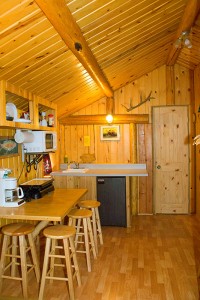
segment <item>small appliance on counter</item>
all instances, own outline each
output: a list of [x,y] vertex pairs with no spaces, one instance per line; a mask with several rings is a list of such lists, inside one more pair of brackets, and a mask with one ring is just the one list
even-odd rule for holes
[[51,178],[36,178],[19,185],[22,189],[24,194],[25,201],[29,202],[33,199],[37,199],[41,198],[46,194],[54,190],[53,181],[53,179]]
[[15,178],[8,177],[4,177],[2,168],[1,170],[0,183],[0,206],[7,207],[17,207],[25,203],[23,190],[22,189],[21,187],[17,187],[17,179]]

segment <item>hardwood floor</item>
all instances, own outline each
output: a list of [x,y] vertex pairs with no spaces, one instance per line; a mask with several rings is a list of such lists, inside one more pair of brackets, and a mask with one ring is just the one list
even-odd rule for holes
[[[192,215],[158,215],[156,216],[139,216],[133,217],[132,224],[132,228],[107,227],[103,227],[103,231],[104,245],[100,247],[98,258],[92,261],[92,272],[88,274],[85,262],[82,256],[78,255],[79,262],[82,280],[82,286],[78,287],[75,281],[75,294],[77,300],[188,300],[199,300],[199,295],[198,284],[199,284],[197,275],[200,264],[200,216]],[[53,299],[65,300],[69,299],[66,283],[54,280],[53,284],[48,283],[45,287],[45,295],[44,300],[55,300]],[[20,283],[4,280],[3,291],[0,299],[22,299]],[[29,287],[30,300],[37,299],[38,290],[35,277],[30,274]],[[41,254],[41,261],[44,255]]]

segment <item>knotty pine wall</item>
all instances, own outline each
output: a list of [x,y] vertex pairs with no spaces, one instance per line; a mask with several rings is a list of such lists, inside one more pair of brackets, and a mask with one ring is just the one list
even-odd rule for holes
[[[191,117],[190,122],[191,144],[194,133],[193,114],[194,108],[194,87],[193,72],[179,65],[172,67],[163,66],[115,91],[114,96],[115,106],[114,110],[116,114],[149,114],[150,119],[150,123],[145,125],[125,124],[120,126],[120,141],[100,141],[100,125],[86,125],[60,126],[60,163],[63,163],[64,156],[66,152],[70,161],[80,161],[80,156],[85,153],[94,153],[96,158],[95,163],[147,163],[147,168],[149,175],[147,178],[139,178],[139,189],[137,185],[132,185],[136,189],[131,191],[132,195],[138,195],[138,203],[132,203],[133,207],[133,213],[148,214],[153,213],[152,192],[152,129],[151,125],[152,121],[151,115],[153,106],[178,105],[188,105]],[[106,114],[106,97],[87,107],[79,111],[76,115],[89,115]],[[129,107],[132,100],[132,106],[136,105],[140,102],[140,98],[145,99],[151,91],[154,99],[135,109],[128,113],[122,105]],[[191,179],[191,198],[190,211],[194,212],[195,208],[194,201],[194,179],[192,174],[194,170],[194,163],[190,161]],[[90,136],[90,146],[84,147],[84,136]],[[192,158],[194,148],[190,147]],[[131,133],[136,130],[136,134]]]
[[[10,177],[14,177],[19,178],[18,184],[19,182],[19,184],[27,181],[32,179],[33,178],[38,177],[42,177],[43,173],[42,162],[39,163],[38,167],[38,171],[36,172],[32,166],[32,168],[30,173],[26,173],[26,167],[22,161],[22,158],[21,145],[18,145],[18,155],[13,156],[8,154],[8,156],[0,156],[0,168],[6,168],[11,169],[12,173],[8,176]],[[11,129],[0,129],[0,136],[4,138],[13,138],[15,133],[15,130]]]
[[[13,156],[8,154],[8,156],[1,156],[0,154],[0,168],[6,168],[11,169],[12,173],[8,176],[11,177],[19,178],[19,180],[18,182],[19,184],[27,181],[31,179],[36,177],[36,172],[32,167],[32,171],[29,173],[26,172],[25,167],[22,161],[21,148],[21,146],[19,146],[19,150],[18,155]],[[3,138],[13,138],[15,133],[15,130],[9,129],[0,129],[0,137]],[[2,226],[8,223],[10,223],[13,221],[2,219],[0,219],[0,226]],[[40,167],[38,169],[38,177],[41,177],[41,172],[42,168]],[[20,175],[21,173],[21,175],[20,179],[19,177]],[[0,234],[0,238],[1,240],[1,236]],[[41,162],[40,165],[41,166]]]
[[[18,155],[12,156],[14,155],[9,155],[9,151],[7,156],[1,156],[0,154],[0,168],[6,168],[11,169],[12,173],[8,176],[10,177],[14,177],[18,179],[18,185],[34,178],[40,178],[44,176],[43,173],[43,161],[42,161],[38,164],[38,168],[36,172],[32,165],[31,171],[29,174],[26,170],[26,166],[24,162],[22,162],[22,156],[21,145],[18,145]],[[7,138],[13,138],[15,133],[15,129],[0,129],[0,137]],[[0,219],[0,226],[11,222],[13,221],[9,220]],[[55,154],[50,154],[51,161],[54,168],[55,160]],[[1,239],[1,234],[0,237]]]
[[[133,210],[138,213],[145,214],[150,214],[153,212],[152,195],[152,145],[151,110],[151,106],[168,105],[188,105],[190,109],[190,122],[191,144],[192,146],[192,139],[195,135],[195,124],[194,117],[196,116],[197,134],[200,134],[200,119],[197,114],[200,103],[200,93],[199,88],[200,72],[200,68],[196,69],[193,77],[193,72],[176,64],[174,67],[169,67],[163,66],[144,76],[133,82],[128,84],[115,92],[115,114],[139,114],[148,113],[150,117],[150,123],[145,125],[140,125],[128,124],[120,125],[120,131],[121,137],[120,141],[100,141],[100,125],[94,125],[58,126],[59,139],[58,150],[55,156],[51,156],[53,170],[59,169],[59,164],[63,162],[65,153],[67,153],[70,160],[80,161],[80,156],[85,153],[94,153],[96,158],[96,163],[147,163],[148,177],[139,179],[139,186],[135,183],[131,185],[133,187],[131,191],[133,199],[135,196],[135,201],[133,205]],[[32,168],[31,173],[27,173],[23,166],[21,155],[21,149],[19,149],[19,155],[12,157],[0,157],[0,168],[11,168],[12,172],[11,177],[17,177],[22,173],[19,183],[27,181],[33,178],[43,176],[43,169],[42,162],[40,162],[38,173]],[[106,114],[106,97],[78,112],[78,115]],[[191,146],[191,160],[190,167],[191,189],[191,203],[190,208],[191,212],[195,212],[195,206],[194,171],[195,161],[193,152],[195,148]],[[127,113],[122,104],[128,107],[132,97],[132,105],[137,105],[140,100],[140,94],[144,100],[151,90],[155,99],[148,102],[132,111]],[[14,136],[15,130],[7,129],[0,129],[0,136]],[[85,148],[84,144],[84,136],[90,136],[90,146]],[[200,170],[199,165],[200,161],[198,156],[196,169]],[[197,207],[200,213],[200,200],[198,200]],[[195,149],[200,157],[199,148]],[[196,100],[196,106],[194,100],[194,93]],[[196,197],[199,198],[199,190]]]
[[[195,102],[195,106],[194,111],[195,111],[196,131],[196,135],[199,135],[200,133],[200,112],[198,112],[200,107],[200,66],[199,66],[195,69],[194,74],[194,83]],[[195,163],[196,181],[196,213],[199,214],[200,214],[200,145],[196,145],[198,146],[195,146]]]
[[[24,162],[22,160],[22,155],[21,146],[19,143],[18,148],[18,155],[12,156],[14,155],[9,155],[9,151],[7,156],[1,156],[0,154],[0,168],[6,168],[11,169],[12,173],[8,176],[10,177],[14,177],[18,179],[18,184],[20,184],[37,177],[38,178],[40,178],[44,176],[43,167],[43,161],[41,161],[38,165],[38,169],[36,170],[35,171],[33,166],[31,167],[31,171],[29,174],[26,170],[26,166]],[[15,133],[15,129],[0,129],[0,137],[7,138],[13,138]],[[53,169],[58,167],[55,167],[55,154],[50,154],[51,161]]]

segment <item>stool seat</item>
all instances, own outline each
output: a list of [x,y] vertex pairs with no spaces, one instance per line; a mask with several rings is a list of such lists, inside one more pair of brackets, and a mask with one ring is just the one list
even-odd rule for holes
[[[22,287],[24,299],[28,299],[28,273],[33,269],[35,273],[38,284],[40,279],[40,273],[39,264],[35,244],[33,238],[32,233],[35,228],[34,225],[28,223],[19,223],[13,223],[6,225],[2,227],[3,239],[0,267],[0,292],[2,289],[3,283],[3,279],[21,280],[22,284]],[[18,277],[16,273],[17,269],[16,266],[20,266],[20,273]],[[28,263],[28,252],[32,253],[29,257],[31,259]],[[27,235],[28,239],[25,239]]]
[[91,208],[89,209],[99,207],[101,204],[99,201],[95,200],[84,200],[80,202],[79,203],[78,205],[83,208]]
[[32,233],[35,228],[34,225],[27,223],[12,223],[14,224],[9,224],[4,226],[2,229],[2,233],[7,235],[10,236],[17,236],[26,235],[30,233]]
[[68,217],[72,217],[76,219],[83,218],[90,218],[92,216],[92,212],[89,210],[88,210],[73,209],[68,213]]
[[76,229],[72,226],[60,225],[56,226],[58,225],[54,226],[53,226],[45,228],[43,232],[44,236],[55,239],[61,239],[68,238],[75,235],[76,231]]
[[99,201],[95,200],[83,200],[78,203],[78,204],[80,208],[84,209],[88,209],[92,211],[92,226],[94,238],[95,245],[97,255],[98,253],[98,238],[101,245],[103,244],[103,239],[101,225],[98,208],[101,204]]

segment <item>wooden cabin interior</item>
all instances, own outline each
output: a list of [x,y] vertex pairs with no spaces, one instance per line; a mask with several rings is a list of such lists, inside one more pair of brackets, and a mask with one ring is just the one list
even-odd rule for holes
[[[119,266],[121,274],[113,281],[99,275],[98,270],[103,263],[103,259],[109,260],[111,248],[109,244],[94,268],[95,276],[84,271],[84,288],[78,288],[77,299],[128,299],[182,299],[198,299],[198,276],[200,245],[199,223],[200,213],[200,146],[194,142],[200,131],[200,0],[74,0],[8,0],[0,3],[0,143],[0,169],[11,169],[11,176],[17,178],[19,184],[45,175],[44,164],[44,157],[33,167],[27,169],[28,161],[22,150],[22,144],[18,144],[16,152],[11,148],[16,130],[43,130],[57,133],[57,150],[50,154],[52,171],[59,170],[67,155],[69,161],[83,162],[80,157],[87,156],[93,157],[92,164],[146,164],[148,177],[130,177],[130,210],[132,222],[132,227],[123,231],[131,234],[125,242],[121,228],[104,228],[105,240],[108,244],[110,234],[113,247],[122,247],[124,251],[118,250],[117,255],[124,258],[125,263]],[[96,196],[95,178],[63,176],[55,179],[55,187],[60,188],[88,188],[88,199]],[[101,135],[102,126],[118,126],[120,134],[119,140],[102,140]],[[12,121],[7,116],[7,103],[13,103],[17,109],[17,117]],[[53,124],[41,125],[42,112],[53,117]],[[141,271],[144,267],[145,240],[149,242],[147,271]],[[151,262],[150,253],[154,251],[153,238],[157,244],[155,254],[160,258],[160,264],[156,266],[156,259]],[[137,243],[141,243],[142,250],[131,254],[134,249],[133,240]],[[114,267],[110,264],[110,276],[115,276],[111,269],[118,267],[117,262],[113,261]],[[136,266],[137,271],[131,273],[128,264],[128,259],[132,260],[130,268]],[[113,117],[112,123],[108,124],[105,117],[110,113]],[[59,298],[48,299],[69,299],[62,290]],[[121,280],[127,284],[129,288],[119,287]],[[176,249],[170,253],[170,240]],[[3,219],[0,222],[1,226],[11,221]],[[101,277],[101,284],[97,286],[95,279]],[[134,287],[130,288],[131,279],[135,282]],[[86,288],[91,289],[94,285],[94,290],[90,294]],[[171,226],[166,233],[167,223]],[[28,121],[23,117],[28,113]],[[165,272],[161,272],[162,262]],[[106,284],[103,280],[108,280],[107,291]],[[12,143],[6,147],[5,142]],[[196,238],[192,248],[191,243]]]

